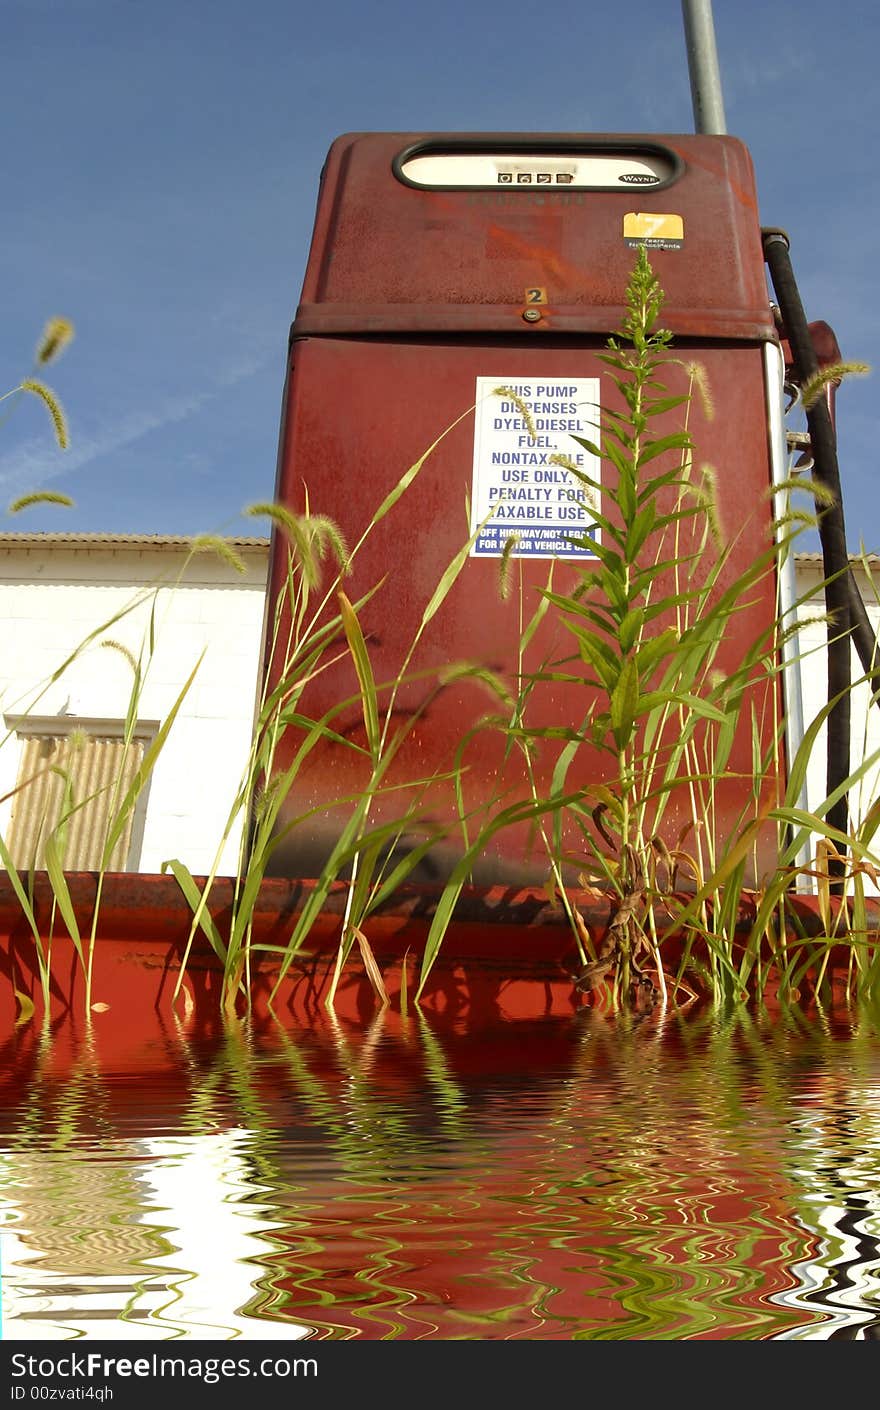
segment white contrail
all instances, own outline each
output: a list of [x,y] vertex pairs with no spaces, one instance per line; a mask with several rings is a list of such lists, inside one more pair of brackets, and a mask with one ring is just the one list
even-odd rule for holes
[[243,360],[219,374],[213,387],[200,392],[169,398],[153,410],[130,412],[84,439],[72,434],[70,448],[62,453],[48,437],[32,437],[0,455],[0,484],[5,490],[42,487],[49,480],[78,471],[94,460],[136,442],[156,430],[183,421],[200,410],[228,388],[254,374],[269,358]]

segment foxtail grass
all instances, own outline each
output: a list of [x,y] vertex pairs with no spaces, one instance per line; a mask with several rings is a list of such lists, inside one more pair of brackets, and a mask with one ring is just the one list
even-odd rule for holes
[[[346,579],[367,538],[408,492],[434,450],[473,409],[469,408],[398,478],[351,549],[332,518],[312,511],[307,495],[304,514],[280,504],[259,503],[246,512],[271,519],[276,536],[276,551],[286,554],[284,578],[267,625],[264,677],[250,752],[210,872],[200,889],[181,858],[169,859],[162,867],[175,875],[194,913],[175,996],[179,993],[196,933],[200,928],[224,963],[222,1003],[228,1013],[249,1000],[253,949],[253,912],[275,851],[328,807],[326,802],[293,817],[282,811],[295,782],[315,750],[325,741],[357,754],[365,772],[358,792],[332,800],[340,821],[338,835],[283,948],[259,947],[278,967],[272,1001],[339,879],[347,882],[347,899],[328,1004],[332,1008],[339,979],[355,944],[381,1003],[384,989],[363,928],[368,916],[406,880],[447,829],[422,820],[422,799],[443,774],[435,773],[390,786],[389,773],[405,742],[449,677],[448,672],[413,672],[412,661],[422,635],[443,604],[468,559],[472,537],[454,555],[425,606],[413,640],[403,648],[395,677],[377,682],[360,616],[385,583],[382,579],[353,602],[346,590]],[[228,938],[222,938],[209,915],[208,899],[224,847],[241,817],[249,821],[243,835]],[[308,687],[318,676],[350,662],[358,689],[316,718],[308,712]],[[418,680],[426,684],[421,704],[401,718],[397,706],[402,685]],[[456,663],[448,669],[477,677],[488,689],[504,690],[482,663]],[[335,727],[355,708],[362,714],[365,744],[359,744]],[[401,838],[415,828],[423,834],[416,846],[399,849]],[[278,748],[286,732],[297,742],[282,763]],[[382,802],[382,819],[373,819],[376,802]]]

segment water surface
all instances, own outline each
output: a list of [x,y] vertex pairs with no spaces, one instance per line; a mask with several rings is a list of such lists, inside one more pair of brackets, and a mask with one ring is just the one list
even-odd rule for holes
[[4,1338],[589,1339],[880,1339],[880,1024],[875,1013],[753,1015],[704,1010],[628,1017],[583,1010],[574,1016],[470,1028],[389,1013],[359,1028],[321,1016],[312,1029],[242,1023],[212,1032],[162,1028],[110,1060],[97,1019],[90,1031],[71,1019],[50,1035],[25,1024],[5,1046],[0,1111],[0,1241]]

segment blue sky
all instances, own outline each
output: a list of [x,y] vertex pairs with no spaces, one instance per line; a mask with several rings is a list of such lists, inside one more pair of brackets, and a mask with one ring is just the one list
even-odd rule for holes
[[[562,0],[540,7],[517,0],[454,0],[432,7],[392,0],[363,5],[341,0],[0,0],[0,108],[4,140],[3,292],[0,391],[29,373],[33,349],[47,317],[61,313],[75,321],[77,338],[47,376],[68,413],[72,447],[58,452],[37,399],[21,399],[0,429],[0,505],[40,487],[71,494],[75,510],[36,508],[3,520],[3,529],[177,533],[262,531],[239,513],[246,504],[272,497],[288,328],[299,298],[322,163],[333,138],[346,131],[692,132],[693,120],[679,0],[635,0],[609,6]],[[880,8],[865,0],[783,2],[715,0],[715,20],[729,132],[746,141],[756,165],[762,224],[786,227],[807,315],[831,323],[846,357],[877,366],[878,92]],[[847,383],[838,396],[841,467],[850,544],[880,551],[880,481],[876,473],[877,372]]]

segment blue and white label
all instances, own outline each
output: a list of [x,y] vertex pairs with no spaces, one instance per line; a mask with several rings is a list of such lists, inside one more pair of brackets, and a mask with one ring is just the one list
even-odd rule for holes
[[598,490],[580,477],[599,483],[601,461],[572,438],[576,436],[599,442],[599,378],[524,379],[480,376],[476,380],[476,398],[471,533],[477,534],[471,556],[501,556],[509,539],[515,535],[514,557],[594,557],[591,546],[600,537],[593,513],[598,504]]

